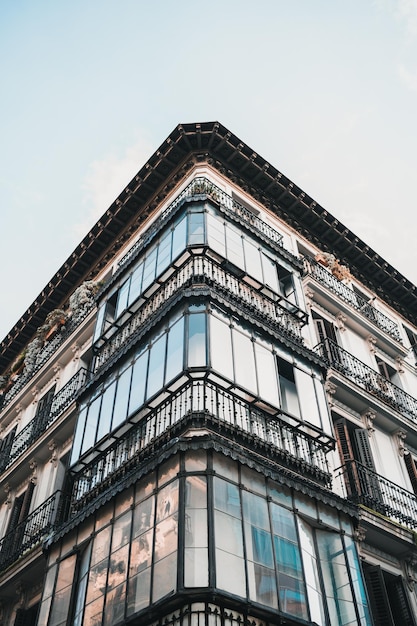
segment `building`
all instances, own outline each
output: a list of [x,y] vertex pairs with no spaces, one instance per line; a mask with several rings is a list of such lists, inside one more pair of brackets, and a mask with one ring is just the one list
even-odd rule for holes
[[1,394],[0,621],[6,626],[156,625],[163,626],[317,625],[407,626],[416,624],[417,430],[417,296],[415,287],[341,223],[219,123],[179,125],[122,192],[1,343]]

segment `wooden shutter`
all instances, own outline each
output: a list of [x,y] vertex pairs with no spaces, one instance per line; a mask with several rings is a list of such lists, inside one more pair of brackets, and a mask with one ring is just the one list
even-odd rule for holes
[[388,576],[385,581],[395,625],[398,626],[415,626],[415,623],[410,606],[407,592],[404,586],[404,582],[401,576]]
[[364,571],[374,624],[374,626],[396,626],[393,618],[383,575],[381,568],[378,566],[365,566]]
[[355,429],[354,432],[355,442],[358,455],[358,459],[357,460],[371,470],[375,471],[375,467],[372,456],[369,443],[369,436],[367,430],[362,428],[360,429]]
[[405,463],[414,493],[417,494],[417,470],[416,463],[411,453],[409,453],[404,455],[404,459]]
[[13,442],[17,427],[16,425],[0,443],[0,472],[6,467],[8,463]]
[[38,402],[34,419],[34,430],[38,429],[43,430],[47,425],[49,420],[51,408],[53,400],[55,393],[55,385],[43,396],[42,396]]

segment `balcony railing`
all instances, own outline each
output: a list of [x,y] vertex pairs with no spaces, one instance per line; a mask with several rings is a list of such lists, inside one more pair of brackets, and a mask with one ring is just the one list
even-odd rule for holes
[[99,370],[121,349],[130,343],[141,329],[145,321],[149,321],[150,317],[165,304],[170,297],[189,286],[196,285],[206,285],[220,292],[223,298],[238,304],[239,308],[246,307],[250,314],[262,317],[269,325],[275,325],[279,332],[290,336],[301,343],[301,328],[306,322],[306,314],[277,293],[275,298],[263,293],[220,265],[212,259],[204,255],[195,255],[188,258],[141,306],[121,327],[112,326],[107,330],[104,337],[105,344],[96,348],[96,356],[94,368],[95,372]]
[[23,452],[29,448],[32,443],[36,441],[41,434],[54,422],[71,403],[75,398],[79,390],[86,381],[87,370],[82,368],[68,381],[54,397],[52,401],[52,405],[45,411],[40,411],[14,438],[8,458],[0,458],[0,471],[2,471],[11,465]]
[[412,529],[417,528],[417,499],[415,494],[406,490],[362,464],[354,460],[348,460],[339,470],[339,477],[343,476],[347,497],[353,501],[401,523]]
[[256,446],[256,441],[262,441],[271,446],[270,459],[277,458],[284,462],[286,467],[291,467],[324,484],[330,484],[330,478],[326,455],[332,445],[333,440],[320,431],[309,426],[308,433],[299,422],[279,412],[274,416],[256,407],[209,381],[194,380],[189,382],[155,408],[147,408],[148,413],[145,415],[106,450],[83,467],[76,476],[71,497],[71,506],[74,513],[80,510],[89,500],[93,499],[109,485],[116,483],[118,474],[125,476],[129,469],[137,465],[137,456],[144,450],[150,447],[157,438],[181,422],[199,417],[204,419],[204,424],[212,424],[216,430],[223,427],[233,428],[236,437],[240,431],[245,436],[250,435],[252,444]]
[[333,275],[324,267],[310,258],[304,260],[306,272],[321,284],[360,313],[381,330],[397,341],[401,343],[401,338],[399,329],[396,323],[370,304],[366,299],[357,294],[350,288]]
[[366,391],[392,407],[399,412],[405,415],[414,421],[417,421],[417,400],[376,371],[362,362],[358,359],[329,339],[327,339],[316,346],[315,349],[331,367],[340,372],[347,378]]
[[215,201],[229,218],[240,223],[254,231],[262,236],[271,244],[282,248],[283,244],[283,236],[272,227],[262,220],[253,212],[242,205],[205,177],[196,177],[162,213],[157,221],[149,227],[143,235],[119,262],[119,267],[125,266],[137,253],[141,249],[151,241],[155,235],[185,201],[196,198],[200,196],[208,197]]
[[95,302],[85,308],[82,314],[73,319],[71,318],[59,332],[49,341],[43,346],[39,354],[34,368],[29,371],[23,371],[16,380],[11,388],[7,391],[3,397],[3,401],[0,407],[1,411],[10,403],[29,381],[45,364],[56,351],[84,320],[95,305]]
[[0,572],[4,570],[20,558],[33,549],[41,545],[54,528],[61,500],[61,492],[57,491],[31,513],[20,523],[15,526],[13,530],[4,536],[0,541]]

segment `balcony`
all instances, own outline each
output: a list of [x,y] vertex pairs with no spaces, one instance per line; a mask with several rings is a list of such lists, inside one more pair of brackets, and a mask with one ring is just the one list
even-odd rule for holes
[[417,419],[417,400],[376,371],[359,360],[330,339],[327,339],[315,347],[315,351],[319,353],[329,366],[341,373],[348,379],[370,394],[374,396],[400,413],[405,415],[416,423]]
[[87,374],[87,370],[82,368],[68,381],[54,397],[51,406],[49,410],[38,414],[19,432],[13,440],[10,450],[2,451],[0,458],[0,471],[3,471],[13,464],[15,460],[23,454],[47,429],[52,423],[56,421],[63,412],[71,403],[86,380]]
[[[74,319],[70,319],[62,330],[55,335],[50,341],[46,342],[39,354],[36,361],[35,367],[29,371],[23,370],[9,390],[2,396],[0,394],[0,410],[3,410],[17,395],[32,378],[46,363],[56,351],[85,319],[95,306],[95,302],[92,305],[85,307],[84,311]],[[3,400],[1,403],[1,397]]]
[[185,430],[186,426],[213,430],[217,433],[223,432],[235,442],[241,438],[253,449],[262,444],[268,446],[267,458],[329,487],[330,478],[326,455],[333,446],[333,440],[321,431],[280,412],[272,415],[227,391],[212,382],[204,380],[191,380],[156,407],[146,407],[137,415],[137,420],[126,433],[126,424],[120,437],[114,432],[111,445],[101,452],[94,450],[79,461],[73,469],[76,473],[71,498],[71,511],[74,516],[109,487],[136,470],[140,455],[152,453],[155,441],[163,435],[172,440],[174,428]]
[[20,523],[16,525],[12,531],[4,536],[0,541],[0,572],[4,570],[33,549],[41,546],[43,542],[52,531],[54,529],[58,514],[61,500],[61,492],[57,491],[31,513]]
[[237,222],[261,237],[271,246],[281,250],[283,246],[283,236],[272,227],[262,220],[253,212],[242,205],[205,177],[196,177],[161,214],[157,221],[149,227],[143,235],[119,262],[119,268],[125,267],[154,237],[157,232],[170,220],[177,210],[184,202],[201,197],[211,199],[232,221]]
[[414,493],[409,492],[355,460],[348,460],[339,470],[338,478],[343,477],[344,486],[348,499],[358,504],[362,504],[376,512],[400,523],[413,530],[417,528],[417,499]]
[[[128,312],[129,318],[122,324],[118,323],[109,328],[95,347],[96,355],[93,373],[98,373],[118,352],[134,342],[139,333],[143,332],[144,324],[150,320],[167,302],[186,289],[197,285],[211,288],[225,300],[237,306],[239,310],[246,310],[250,316],[263,321],[270,327],[274,327],[278,333],[283,334],[298,342],[302,342],[301,331],[302,327],[307,321],[306,314],[283,297],[261,286],[255,287],[252,280],[241,271],[232,272],[205,254],[197,254],[188,257],[178,268],[172,268],[172,272],[162,285],[153,286],[148,290],[149,296],[143,295],[136,304],[138,310]],[[246,279],[251,280],[251,285]]]
[[305,271],[307,275],[313,278],[328,290],[334,294],[362,315],[384,333],[388,335],[397,342],[401,342],[400,332],[396,323],[370,304],[367,300],[358,295],[350,288],[336,277],[322,265],[310,258],[304,260]]

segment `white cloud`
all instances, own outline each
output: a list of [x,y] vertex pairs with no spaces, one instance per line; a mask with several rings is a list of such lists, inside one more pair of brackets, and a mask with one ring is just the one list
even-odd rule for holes
[[106,155],[103,159],[94,161],[90,164],[89,169],[82,186],[84,191],[83,203],[86,207],[86,217],[82,222],[75,225],[75,235],[82,238],[103,214],[153,153],[155,148],[151,145],[150,141],[141,137],[136,143],[127,148],[124,155],[120,156],[114,153]]
[[407,33],[413,37],[417,35],[417,0],[397,0],[397,14],[405,23]]
[[405,66],[401,64],[398,68],[398,73],[401,80],[405,85],[409,89],[412,91],[417,92],[417,72],[412,72],[408,70]]

